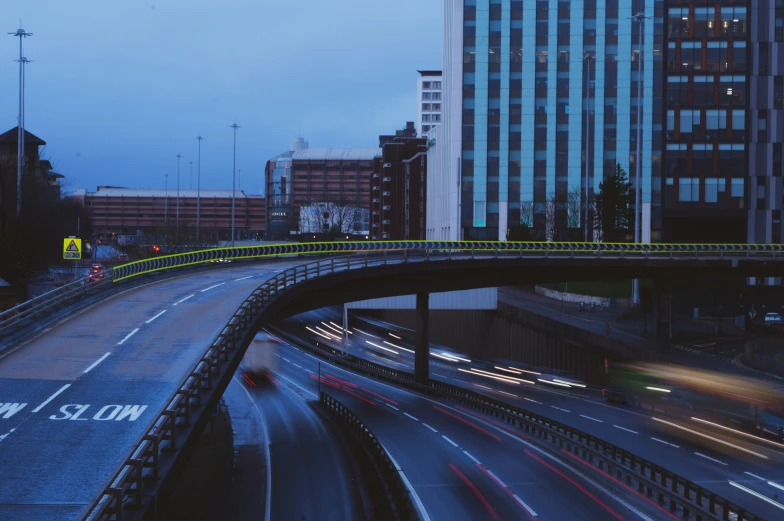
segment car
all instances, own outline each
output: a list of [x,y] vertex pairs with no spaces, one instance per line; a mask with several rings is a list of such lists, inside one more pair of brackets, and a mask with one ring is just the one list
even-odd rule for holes
[[779,314],[775,312],[765,314],[764,323],[766,327],[777,326],[782,325],[782,318]]
[[98,263],[93,263],[90,268],[89,272],[88,277],[91,282],[100,280],[105,277],[105,272],[104,274],[105,269],[102,264]]

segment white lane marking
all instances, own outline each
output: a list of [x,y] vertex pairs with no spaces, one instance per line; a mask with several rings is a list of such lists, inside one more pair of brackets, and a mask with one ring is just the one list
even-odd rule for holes
[[474,457],[469,453],[467,451],[463,451],[463,453],[478,465],[481,465],[481,462]]
[[211,286],[200,291],[202,293],[210,290],[225,284],[225,282],[223,283],[221,283]]
[[493,390],[492,388],[479,384],[475,384],[477,383],[473,384],[478,387],[483,388],[489,390]]
[[385,403],[385,405],[397,411],[398,411],[400,410],[396,407],[391,405],[392,404]]
[[136,328],[132,331],[121,340],[117,345],[121,345],[125,342],[137,332],[139,331],[139,328]]
[[784,505],[772,499],[746,487],[732,481],[728,481],[729,484],[746,492],[783,510],[784,510]]
[[283,360],[287,362],[291,363],[291,360],[288,359],[284,357],[282,357]]
[[297,384],[297,383],[281,374],[278,372],[276,372],[272,374],[274,374],[279,377],[289,382],[297,387],[303,391],[309,394],[315,398],[319,397],[314,393]]
[[174,303],[173,306],[177,306],[177,305],[182,303],[195,296],[195,294],[190,294],[192,295],[187,296],[180,300]]
[[273,353],[274,355],[280,358],[282,358],[281,355],[277,354],[278,353]]
[[307,369],[304,370],[311,374],[315,374],[315,372],[311,370]]
[[649,438],[660,443],[671,446],[675,448],[680,448],[679,446],[665,441],[654,437]]
[[294,363],[293,364],[293,365],[301,369],[303,369],[303,367],[298,364]]
[[603,420],[595,419],[595,418],[584,415],[581,414],[580,416],[582,417],[596,422],[603,423]]
[[403,414],[413,420],[418,422],[419,420],[415,417],[405,412]]
[[408,479],[404,472],[388,450],[379,442],[395,468],[399,473],[403,481],[406,488],[411,496],[418,514],[421,521],[431,521],[429,516],[421,500]]
[[615,425],[613,425],[613,427],[635,434],[639,434],[638,432],[621,426]]
[[434,376],[441,378],[449,379],[449,377],[440,374],[434,373],[430,373]]
[[236,281],[240,281],[248,279],[254,276],[255,275],[250,275],[248,276],[243,277],[236,279],[234,280]]
[[727,446],[731,447],[767,460],[768,456],[725,441],[705,434],[701,432],[687,428],[677,424],[654,417],[650,417],[656,421],[702,437]]
[[72,384],[66,384],[63,386],[56,392],[45,401],[37,407],[31,412],[35,413],[38,412],[55,398],[60,394],[66,390]]
[[445,440],[455,447],[458,447],[458,444],[457,444],[450,439],[446,436],[445,435],[441,435]]
[[565,409],[555,406],[551,406],[552,408],[565,412],[569,413],[572,411]]
[[431,430],[432,432],[437,433],[439,432],[434,428],[423,422],[422,425]]
[[523,398],[524,400],[539,404],[543,404],[544,403],[528,398]]
[[489,475],[493,477],[503,488],[508,488],[506,484],[497,476],[490,470],[489,469],[485,469]]
[[695,451],[694,454],[701,457],[719,464],[726,466],[728,466],[728,464],[719,460],[713,458]]
[[513,494],[513,496],[526,511],[533,517],[538,517],[538,514],[525,503],[517,494]]
[[107,352],[100,358],[91,365],[86,369],[82,372],[85,374],[89,372],[93,369],[109,356],[112,353],[108,352]]
[[778,484],[771,481],[768,481],[767,484],[775,488],[782,490],[784,490],[784,486]]
[[516,398],[520,398],[518,396],[511,393],[506,392],[504,391],[498,390],[497,392]]
[[165,313],[166,313],[167,310],[165,309],[163,310],[151,318],[146,321],[145,320],[145,324],[149,324]]
[[750,472],[744,472],[744,474],[748,475],[757,479],[764,481],[766,481],[766,479],[759,476]]
[[244,392],[255,408],[265,436],[265,443],[263,443],[265,452],[266,482],[266,491],[265,510],[264,521],[270,521],[271,505],[271,501],[272,497],[271,492],[272,480],[271,459],[268,426],[257,404],[243,384],[242,385],[235,375],[233,378]]

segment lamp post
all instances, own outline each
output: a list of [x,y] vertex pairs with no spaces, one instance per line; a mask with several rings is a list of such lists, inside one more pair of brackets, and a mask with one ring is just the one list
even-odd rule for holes
[[198,140],[198,151],[197,174],[197,212],[196,219],[197,245],[200,241],[200,165],[201,167],[200,158],[200,154],[201,142],[203,138],[200,134],[196,139]]
[[181,154],[178,153],[176,157],[177,157],[177,186],[176,209],[176,229],[179,230],[179,207],[180,185],[180,162]]
[[192,189],[192,168],[193,162],[191,161],[189,161],[189,189]]
[[14,32],[8,34],[19,38],[19,96],[18,121],[17,166],[17,188],[16,215],[18,219],[21,211],[22,179],[22,174],[24,159],[24,66],[28,61],[23,55],[23,40],[25,37],[32,36],[32,33],[27,33],[21,28]]
[[233,152],[233,173],[232,196],[231,228],[231,244],[233,248],[235,244],[235,207],[236,175],[236,133],[239,126],[235,121],[229,128],[233,128],[234,137]]
[[165,173],[164,175],[165,179],[165,188],[164,211],[164,215],[165,227],[167,230],[168,224],[168,178],[169,174]]
[[[641,95],[642,89],[643,60],[642,53],[642,38],[644,27],[644,21],[647,17],[641,12],[639,12],[630,18],[634,21],[639,22],[638,45],[638,67],[637,90],[637,121],[636,144],[635,169],[635,208],[634,212],[635,232],[635,243],[640,243],[641,227],[641,163],[641,147],[642,99]],[[633,302],[636,306],[640,303],[639,284],[639,279],[635,278],[633,281]]]
[[585,125],[586,129],[585,134],[586,146],[585,144],[586,154],[585,181],[585,224],[584,241],[588,243],[589,237],[589,179],[590,157],[590,86],[591,70],[590,65],[595,59],[591,54],[587,53],[584,58],[587,69],[587,83],[586,88],[587,104],[585,113],[586,123]]

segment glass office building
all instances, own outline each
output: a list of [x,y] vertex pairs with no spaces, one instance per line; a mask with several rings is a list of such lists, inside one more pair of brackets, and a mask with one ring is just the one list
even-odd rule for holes
[[[579,209],[585,202],[587,184],[589,206],[601,180],[614,172],[616,163],[626,170],[634,186],[638,165],[641,177],[641,241],[774,242],[781,241],[782,171],[784,45],[783,0],[445,0],[444,81],[444,121],[439,142],[441,171],[428,174],[446,177],[444,198],[454,210],[431,227],[433,238],[505,239],[507,230],[521,222],[531,227],[540,239],[582,239],[585,220]],[[642,81],[640,114],[637,97],[638,78]],[[641,134],[639,163],[637,159],[638,124]],[[642,23],[633,18],[638,12],[646,16]],[[447,198],[453,185],[456,197]]]

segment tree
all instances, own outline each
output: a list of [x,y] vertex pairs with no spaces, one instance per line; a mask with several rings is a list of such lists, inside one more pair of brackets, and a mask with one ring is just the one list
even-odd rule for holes
[[310,205],[301,207],[300,212],[300,233],[323,233],[333,238],[343,235],[354,233],[356,224],[361,224],[361,209],[353,206],[330,202],[315,202]]
[[555,241],[559,237],[557,220],[558,218],[558,204],[556,200],[555,194],[551,192],[548,196],[544,206],[545,234],[545,240],[549,242]]
[[580,228],[582,220],[582,211],[584,207],[582,203],[582,194],[579,186],[575,186],[567,193],[567,216],[568,228]]
[[629,229],[633,196],[631,184],[628,180],[627,172],[617,162],[614,174],[605,178],[599,185],[599,189],[594,198],[595,215],[594,222],[596,235],[599,240],[606,242],[617,242],[624,241]]
[[532,228],[534,220],[534,205],[533,201],[525,201],[521,202],[520,223],[528,228]]

